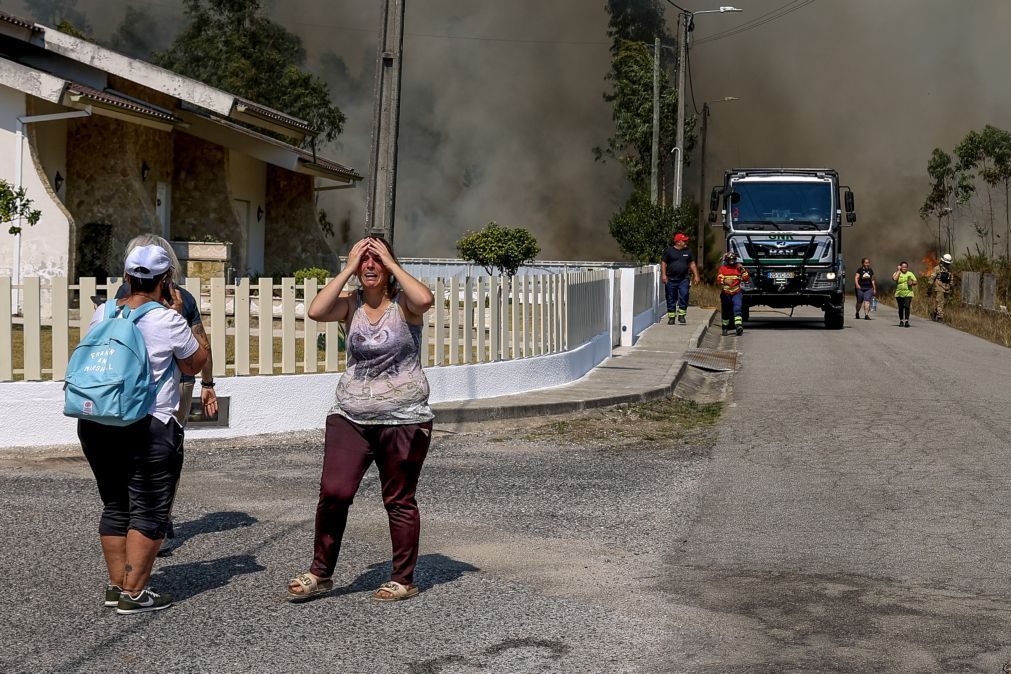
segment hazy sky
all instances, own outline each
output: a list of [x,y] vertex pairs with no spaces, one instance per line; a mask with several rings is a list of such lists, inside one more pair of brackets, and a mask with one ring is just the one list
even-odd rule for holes
[[[688,110],[724,96],[738,96],[741,101],[713,104],[709,126],[706,188],[719,181],[722,170],[736,166],[821,166],[835,168],[856,193],[859,221],[847,237],[849,266],[867,254],[884,270],[898,257],[920,259],[933,238],[916,213],[928,190],[926,163],[934,146],[950,150],[967,131],[988,124],[1011,128],[1007,66],[1011,51],[1002,27],[1011,25],[1011,3],[1004,0],[739,0],[743,13],[697,15],[691,54],[694,100],[688,99]],[[490,221],[529,228],[542,244],[544,258],[573,259],[615,258],[618,254],[606,222],[628,193],[620,168],[594,161],[591,148],[604,143],[612,128],[610,108],[602,101],[609,58],[604,0],[407,0],[397,233],[398,252],[405,255],[452,256],[459,236]],[[344,136],[327,154],[366,173],[368,169],[372,84],[381,0],[274,0],[265,3],[272,16],[303,38],[310,54],[309,66],[332,82],[334,100],[350,117]],[[125,0],[79,0],[97,34],[113,31],[128,4]],[[332,220],[349,214],[353,232],[360,231],[365,190],[327,197]],[[172,24],[180,19],[181,1],[133,2]],[[684,174],[687,194],[698,194],[698,156]],[[0,8],[31,15],[17,0],[0,0]],[[768,22],[733,35],[717,35],[763,18]],[[680,4],[694,11],[717,7],[686,0]],[[344,61],[348,74],[339,74],[329,51]],[[676,11],[669,7],[668,17],[673,33]]]

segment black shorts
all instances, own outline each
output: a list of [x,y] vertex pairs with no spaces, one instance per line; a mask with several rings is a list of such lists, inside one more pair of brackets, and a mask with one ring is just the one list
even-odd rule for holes
[[99,529],[100,535],[125,536],[129,529],[137,530],[153,541],[164,537],[177,484],[183,464],[183,428],[173,419],[166,424],[151,415],[133,425],[122,427],[108,426],[85,420],[78,421],[78,435],[85,455],[95,476],[104,507]]

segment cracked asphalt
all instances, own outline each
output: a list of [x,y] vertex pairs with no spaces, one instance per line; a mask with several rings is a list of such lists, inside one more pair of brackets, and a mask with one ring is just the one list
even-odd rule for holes
[[740,371],[731,379],[729,403],[715,429],[692,440],[622,448],[607,445],[605,430],[595,442],[533,439],[508,423],[478,434],[437,434],[422,476],[423,542],[417,577],[422,593],[406,603],[376,604],[368,596],[388,574],[389,541],[374,469],[368,473],[352,512],[333,594],[299,606],[284,601],[285,580],[308,567],[321,454],[319,433],[189,445],[175,517],[182,544],[171,557],[158,560],[152,585],[176,596],[176,606],[155,614],[119,617],[99,605],[105,577],[96,532],[100,503],[88,468],[74,448],[0,453],[0,672],[333,672],[475,673],[480,672],[997,672],[1011,659],[1008,464],[1011,361],[1003,348],[921,320],[899,329],[884,308],[873,321],[848,322],[843,331],[826,331],[813,311],[792,317],[757,310],[743,338],[708,336],[706,345],[740,349]]

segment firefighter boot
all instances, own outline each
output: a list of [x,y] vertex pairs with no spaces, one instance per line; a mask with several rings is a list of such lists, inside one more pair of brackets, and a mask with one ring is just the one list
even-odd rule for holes
[[735,329],[735,334],[738,336],[742,335],[744,330],[742,326],[741,325],[737,325]]

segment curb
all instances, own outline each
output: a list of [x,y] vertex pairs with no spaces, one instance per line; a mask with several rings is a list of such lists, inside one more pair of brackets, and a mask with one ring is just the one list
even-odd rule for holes
[[[566,414],[587,410],[630,403],[651,401],[670,396],[687,369],[687,363],[682,356],[673,362],[664,377],[669,383],[635,392],[603,396],[585,400],[573,400],[523,404],[511,404],[495,407],[467,407],[468,401],[454,401],[432,405],[435,416],[435,428],[441,430],[456,430],[474,423]],[[716,315],[716,310],[708,310],[710,315],[698,323],[690,339],[691,348],[698,348]],[[524,394],[520,393],[510,397],[518,398]]]

